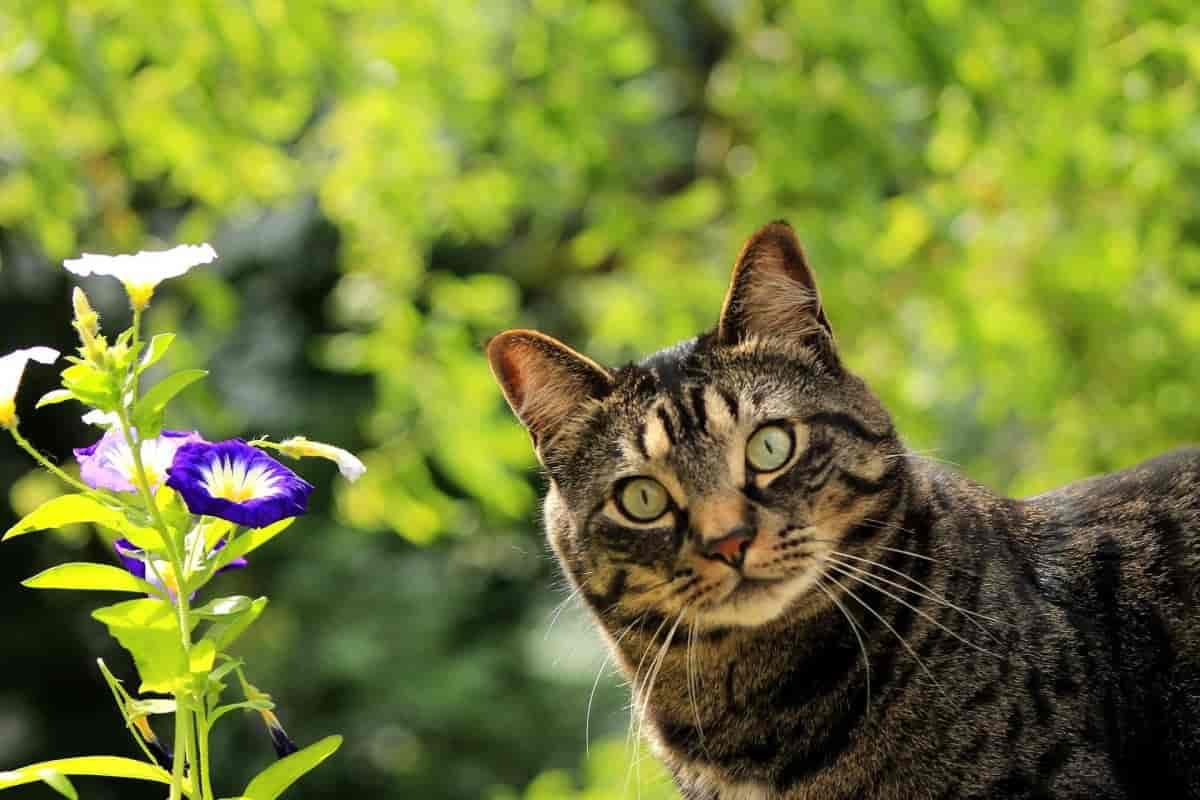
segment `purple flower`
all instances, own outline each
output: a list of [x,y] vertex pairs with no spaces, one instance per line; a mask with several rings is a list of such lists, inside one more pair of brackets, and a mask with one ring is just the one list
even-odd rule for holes
[[[267,728],[278,758],[281,759],[298,751],[298,747],[287,734],[278,718],[270,708],[261,708],[257,710]],[[244,684],[247,702],[260,702],[264,701],[269,703],[271,699],[269,695],[248,684]]]
[[[120,430],[113,427],[99,441],[89,447],[75,449],[74,454],[81,467],[80,476],[82,481],[93,488],[104,488],[120,492],[136,492],[133,454]],[[185,443],[203,441],[197,432],[176,431],[164,430],[159,437],[142,441],[140,447],[142,462],[152,492],[162,483],[179,447]]]
[[279,462],[239,439],[215,443],[196,441],[186,443],[179,447],[167,472],[166,484],[178,492],[191,513],[222,518],[252,528],[264,527],[287,517],[298,516],[306,511],[307,499],[313,487]]
[[171,769],[173,754],[170,748],[158,739],[145,716],[136,716],[131,720],[139,732],[143,740],[150,750],[159,766],[167,770]]
[[275,714],[269,710],[259,710],[266,725],[278,758],[283,758],[298,751],[298,747],[286,732]]
[[[172,598],[178,595],[178,581],[171,564],[167,559],[155,558],[153,554],[137,547],[129,539],[120,538],[113,542],[114,549],[126,569],[135,576],[144,580],[161,589],[165,589]],[[225,571],[248,566],[248,561],[243,557],[239,557],[217,570],[214,574],[219,574]],[[226,545],[226,540],[222,539],[202,558],[210,558]],[[150,569],[148,563],[152,558],[154,569]]]

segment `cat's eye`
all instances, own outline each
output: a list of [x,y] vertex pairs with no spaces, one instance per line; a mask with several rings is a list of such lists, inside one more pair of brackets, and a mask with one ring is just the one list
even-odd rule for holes
[[776,424],[768,424],[759,428],[749,439],[746,446],[746,461],[752,469],[761,472],[773,471],[783,466],[791,457],[794,446],[794,436],[791,428]]
[[621,511],[633,520],[640,522],[650,522],[662,516],[669,506],[669,496],[662,484],[651,478],[637,477],[627,481],[619,489],[616,498]]

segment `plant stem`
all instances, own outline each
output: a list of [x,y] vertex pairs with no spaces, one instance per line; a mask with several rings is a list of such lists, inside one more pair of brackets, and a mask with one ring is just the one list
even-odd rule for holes
[[196,720],[194,712],[187,710],[184,716],[186,721],[185,734],[185,745],[187,753],[187,760],[191,767],[190,775],[192,779],[193,791],[198,793],[198,800],[206,800],[202,787],[202,782],[197,779],[201,771],[200,763],[197,758],[196,743],[197,734],[195,724]]
[[[174,541],[152,494],[141,455],[140,441],[135,441],[128,409],[123,402],[117,411],[123,435],[132,457],[137,488],[148,511],[163,540],[176,580],[175,602],[185,662],[190,664],[191,641],[189,619],[189,602],[182,553],[183,544]],[[169,800],[181,800],[185,760],[191,761],[193,785],[198,773],[192,741],[194,732],[193,713],[189,705],[176,693],[175,749]],[[133,343],[139,342],[140,324],[140,311],[134,309],[133,330]],[[130,385],[133,390],[124,396],[137,399],[137,375],[135,366]]]
[[91,489],[83,483],[69,475],[42,454],[29,442],[21,435],[15,423],[8,430],[18,445],[34,458],[39,464],[56,476],[74,488],[86,493],[90,493]]
[[190,721],[190,713],[181,708],[177,699],[174,744],[174,751],[169,800],[180,800],[183,782],[184,770],[184,762],[186,754],[185,740],[187,727]]
[[214,794],[212,789],[209,764],[208,735],[210,730],[207,715],[201,711],[197,716],[197,727],[200,762],[200,774],[202,779],[201,790],[201,800],[212,800]]

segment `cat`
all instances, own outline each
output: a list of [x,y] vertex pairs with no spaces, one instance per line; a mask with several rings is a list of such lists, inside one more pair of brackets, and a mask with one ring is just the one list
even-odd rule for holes
[[580,591],[631,687],[640,727],[688,800],[980,798],[1200,798],[1200,449],[1179,450],[1118,473],[1090,479],[1028,499],[1008,499],[906,450],[885,410],[863,381],[843,367],[814,277],[791,226],[775,221],[752,235],[738,257],[716,329],[629,365],[610,370],[538,331],[512,330],[488,342],[488,361],[509,404],[528,430],[549,483],[543,512],[550,545],[570,581]]

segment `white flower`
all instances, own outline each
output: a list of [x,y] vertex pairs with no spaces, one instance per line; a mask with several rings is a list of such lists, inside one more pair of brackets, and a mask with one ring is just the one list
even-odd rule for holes
[[299,458],[309,456],[326,458],[335,462],[342,475],[348,480],[352,482],[358,479],[367,470],[362,461],[347,450],[323,443],[311,441],[302,436],[296,436],[280,442],[275,449],[293,458]]
[[93,425],[105,428],[112,428],[119,427],[120,423],[119,416],[114,412],[104,412],[97,410],[93,410],[80,417],[85,424]]
[[31,360],[44,364],[53,364],[59,357],[59,351],[42,346],[14,351],[0,358],[0,426],[10,427],[16,422],[15,407],[15,398],[20,381],[27,363]]
[[84,253],[80,258],[64,260],[63,265],[68,271],[84,277],[94,275],[112,276],[122,281],[125,286],[134,307],[139,310],[145,307],[159,282],[165,279],[182,275],[196,265],[210,263],[218,255],[208,243],[197,245],[180,245],[165,251],[141,251],[132,255],[123,254],[114,256]]

